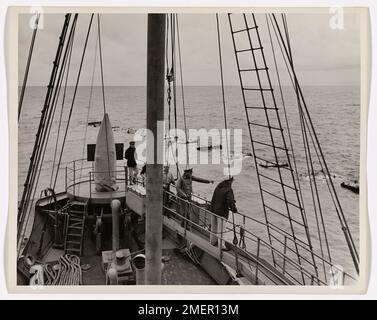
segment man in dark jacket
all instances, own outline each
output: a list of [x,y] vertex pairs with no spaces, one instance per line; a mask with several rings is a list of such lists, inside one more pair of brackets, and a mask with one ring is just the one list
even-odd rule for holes
[[[211,202],[211,211],[215,214],[211,216],[211,228],[210,241],[212,245],[217,245],[217,236],[218,234],[222,235],[224,230],[226,221],[229,216],[229,210],[237,214],[236,202],[234,197],[234,193],[232,188],[232,184],[234,180],[232,176],[230,178],[219,183],[216,187],[213,194]],[[226,219],[222,224],[223,228],[221,231],[221,219],[217,217],[220,217]]]
[[137,175],[138,173],[137,164],[135,158],[135,150],[136,150],[134,141],[132,141],[129,143],[129,147],[125,152],[125,158],[127,161],[127,165],[130,182],[130,184],[132,184],[136,182]]

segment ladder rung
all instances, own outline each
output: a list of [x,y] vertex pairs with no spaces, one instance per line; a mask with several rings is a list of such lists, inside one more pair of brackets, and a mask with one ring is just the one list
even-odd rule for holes
[[263,50],[263,47],[262,46],[260,47],[251,48],[251,50],[255,51],[258,50]]
[[266,128],[280,131],[284,131],[283,130],[282,128],[279,128],[267,125],[257,123],[253,122],[249,122],[250,125],[252,125]]
[[285,151],[289,151],[287,149],[283,147],[277,146],[262,142],[254,140],[251,140],[252,142],[262,145],[278,149]]
[[241,89],[251,91],[271,91],[271,92],[275,90],[272,88],[254,88],[244,87]]
[[276,213],[289,220],[290,220],[303,227],[305,227],[303,223],[300,222],[293,218],[290,218],[289,216],[282,213],[273,208],[269,207],[268,205],[264,204],[265,207],[270,210]]
[[262,188],[261,189],[262,191],[282,201],[288,203],[288,204],[293,206],[300,210],[301,210],[303,209],[299,206],[279,196]]
[[70,221],[74,221],[81,222],[84,220],[82,218],[74,216],[70,216],[69,219]]
[[73,233],[68,233],[67,236],[77,237],[81,237],[81,233],[79,234],[78,232],[77,234]]
[[231,32],[234,34],[247,31],[250,30],[256,29],[259,27],[257,26],[251,26],[253,27],[249,27],[247,28],[241,29],[234,31]]
[[261,173],[259,173],[259,177],[260,176],[264,178],[274,182],[283,186],[284,187],[290,188],[291,189],[297,192],[298,190],[295,188],[279,181],[263,174]]
[[241,69],[238,71],[242,72],[246,72],[257,71],[266,71],[270,68],[266,67],[262,67],[264,68],[253,68]]
[[69,211],[69,213],[77,214],[82,216],[84,212],[84,211],[77,210],[71,209],[67,210]]
[[65,251],[82,252],[81,251],[81,249],[75,248],[66,248]]
[[84,224],[80,224],[76,222],[73,223],[68,226],[73,228],[74,227],[80,228],[80,230],[82,230],[84,226],[82,225]]
[[73,225],[69,225],[68,228],[71,229],[81,230],[84,228],[82,226],[80,227]]
[[77,245],[81,245],[81,243],[76,241],[72,241],[68,240],[67,242],[66,240],[66,244],[72,244]]
[[247,52],[251,51],[251,48],[249,48],[245,49],[235,50],[236,53],[240,53]]
[[271,107],[251,107],[247,106],[244,108],[249,109],[264,110],[275,110],[275,111],[279,110],[279,108]]

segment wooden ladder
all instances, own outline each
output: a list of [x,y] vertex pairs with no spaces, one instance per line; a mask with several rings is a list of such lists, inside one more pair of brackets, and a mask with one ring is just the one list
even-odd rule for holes
[[87,203],[72,201],[67,211],[68,215],[67,219],[65,237],[64,247],[65,253],[78,255],[79,256],[83,256],[83,245],[84,235],[85,219],[87,207]]

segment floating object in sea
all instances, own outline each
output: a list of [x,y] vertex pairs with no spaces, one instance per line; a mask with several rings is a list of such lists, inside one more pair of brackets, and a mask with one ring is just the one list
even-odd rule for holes
[[90,121],[92,122],[88,122],[88,126],[90,126],[97,127],[101,125],[101,121]]
[[342,188],[348,189],[353,192],[357,194],[359,194],[359,183],[355,180],[356,181],[343,182],[340,184]]
[[222,147],[222,144],[218,145],[214,145],[216,146],[211,145],[205,146],[198,146],[197,149],[199,151],[211,150],[216,149],[220,149],[221,151]]
[[279,163],[275,163],[267,161],[264,162],[266,163],[259,163],[259,167],[260,166],[264,168],[281,167],[287,167],[288,165],[288,163],[287,162]]

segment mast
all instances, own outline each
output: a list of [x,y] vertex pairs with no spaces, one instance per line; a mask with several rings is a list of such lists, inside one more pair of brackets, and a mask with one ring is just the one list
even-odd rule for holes
[[146,190],[146,280],[146,285],[161,285],[162,229],[162,212],[163,208],[162,173],[163,161],[162,157],[163,141],[163,134],[158,133],[158,122],[164,120],[164,77],[165,65],[164,61],[165,57],[165,27],[166,19],[165,14],[148,14],[147,82],[147,127],[148,131],[147,140]]

